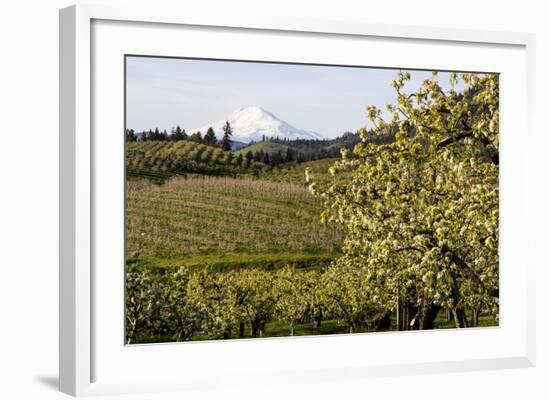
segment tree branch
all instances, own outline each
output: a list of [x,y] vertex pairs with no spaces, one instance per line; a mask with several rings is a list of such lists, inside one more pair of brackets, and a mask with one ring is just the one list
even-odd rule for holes
[[461,268],[461,272],[464,272],[466,276],[475,282],[479,286],[486,290],[491,296],[499,298],[499,289],[488,289],[480,279],[473,269],[461,258],[453,251],[447,246],[443,245],[441,248],[442,253],[449,256],[451,259],[451,261]]

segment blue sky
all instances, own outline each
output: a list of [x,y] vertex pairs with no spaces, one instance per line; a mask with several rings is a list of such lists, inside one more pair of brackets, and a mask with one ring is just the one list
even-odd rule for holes
[[[314,66],[283,64],[140,57],[127,57],[127,127],[140,131],[157,127],[168,131],[177,124],[189,131],[222,119],[236,110],[249,106],[260,106],[299,129],[313,130],[328,138],[337,136],[348,130],[354,131],[367,125],[366,105],[373,104],[385,109],[385,105],[395,101],[395,90],[389,85],[399,70],[364,68]],[[432,74],[427,71],[411,71],[412,79],[408,86],[411,90],[418,87],[422,81]],[[448,81],[448,73],[438,75],[442,83]]]

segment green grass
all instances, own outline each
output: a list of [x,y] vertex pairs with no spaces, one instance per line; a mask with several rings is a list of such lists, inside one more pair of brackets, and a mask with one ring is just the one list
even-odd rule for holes
[[[335,320],[324,320],[319,327],[315,327],[311,324],[297,324],[294,328],[294,335],[298,336],[305,335],[332,334],[341,334],[348,333],[348,329],[345,324]],[[265,337],[271,337],[286,336],[290,335],[290,325],[276,321],[271,321],[266,326],[266,330]],[[452,329],[456,327],[453,321],[448,321],[443,310],[438,315],[435,321],[435,329]],[[492,327],[497,326],[495,321],[491,316],[485,315],[480,317],[478,327]],[[365,327],[358,329],[358,333],[373,332]],[[394,327],[387,331],[395,331],[395,327]]]
[[[448,320],[446,316],[444,311],[441,311],[437,316],[435,322],[435,327],[439,329],[447,329],[456,327],[453,320]],[[479,325],[476,327],[493,327],[497,325],[494,319],[490,316],[486,315],[479,316]]]
[[267,142],[259,142],[261,143],[256,143],[252,145],[244,147],[235,152],[237,154],[242,154],[243,156],[250,151],[253,153],[260,151],[271,154],[279,152],[284,156],[290,147],[287,145],[281,143]]
[[[344,323],[331,319],[329,320],[323,320],[320,326],[316,327],[312,324],[308,323],[299,323],[294,326],[294,336],[302,336],[330,334],[346,334],[350,332]],[[290,336],[290,325],[276,320],[268,322],[262,337],[285,337]],[[447,320],[444,310],[438,314],[435,323],[435,330],[456,328],[453,321]],[[494,319],[488,315],[480,316],[479,327],[496,327],[497,325]],[[150,338],[141,338],[138,342],[146,343],[172,341],[168,338],[156,337]],[[199,334],[192,337],[192,341],[208,340],[212,339],[207,335]],[[245,325],[245,336],[242,338],[251,338],[249,325]],[[358,333],[376,332],[365,327],[358,329]],[[231,338],[238,338],[236,329]],[[395,327],[391,327],[393,328],[387,331],[395,331]]]
[[339,159],[330,158],[324,159],[299,163],[294,162],[282,165],[269,171],[262,171],[259,175],[263,178],[274,181],[285,182],[301,185],[305,185],[305,172],[306,168],[309,168],[316,182],[323,183],[327,182],[331,177],[327,170]]
[[[174,268],[185,267],[190,269],[199,268],[206,266],[215,271],[225,271],[238,268],[251,268],[260,267],[267,270],[272,270],[288,266],[292,266],[303,269],[320,268],[326,267],[340,254],[336,253],[318,254],[320,253],[285,253],[263,254],[247,254],[243,253],[239,254],[232,253],[230,254],[194,255],[186,257],[161,258],[157,257],[143,258],[138,259],[140,266],[146,268]],[[135,260],[129,259],[128,262],[132,262]]]

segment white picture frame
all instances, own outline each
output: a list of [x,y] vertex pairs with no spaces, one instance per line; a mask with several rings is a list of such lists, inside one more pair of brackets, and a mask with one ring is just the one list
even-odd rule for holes
[[[384,46],[406,43],[410,48],[435,45],[445,55],[445,46],[454,47],[448,54],[473,51],[481,61],[469,60],[470,70],[485,71],[482,53],[495,48],[492,71],[515,77],[503,86],[503,131],[510,132],[515,128],[523,133],[521,140],[512,135],[503,135],[504,156],[501,175],[508,184],[502,193],[504,222],[506,237],[501,249],[511,263],[531,247],[528,237],[516,243],[513,231],[520,227],[531,233],[536,232],[535,134],[532,127],[534,104],[534,36],[530,34],[457,30],[333,21],[300,20],[278,18],[227,20],[152,7],[123,9],[104,6],[79,5],[60,10],[60,345],[60,390],[74,396],[126,392],[205,388],[243,383],[249,380],[267,383],[410,374],[535,366],[534,278],[535,259],[522,258],[520,276],[506,275],[502,282],[503,319],[500,328],[484,330],[385,334],[377,335],[330,336],[320,339],[312,337],[201,343],[185,349],[191,360],[202,357],[270,355],[275,368],[262,367],[231,374],[229,368],[207,373],[207,367],[192,368],[184,375],[132,377],[132,370],[120,368],[141,363],[151,366],[170,365],[169,359],[184,348],[174,344],[136,347],[127,353],[122,340],[107,346],[109,336],[116,337],[119,333],[112,323],[119,313],[122,322],[122,309],[115,308],[109,317],[105,312],[105,302],[119,305],[121,294],[116,293],[120,281],[106,286],[109,275],[95,270],[105,257],[116,259],[115,253],[98,253],[98,243],[111,237],[99,219],[107,217],[96,195],[108,188],[101,185],[122,185],[117,175],[107,184],[102,179],[101,165],[123,164],[115,145],[110,152],[108,142],[94,138],[94,130],[106,123],[116,128],[123,120],[123,114],[112,122],[95,102],[106,93],[112,93],[110,109],[119,110],[123,103],[119,81],[107,88],[111,76],[102,72],[104,66],[112,66],[113,79],[119,80],[124,71],[110,62],[126,52],[125,45],[147,52],[169,31],[192,27],[198,32],[217,33],[214,37],[258,34],[273,44],[291,37],[304,38],[304,43],[323,37],[326,44],[335,37],[342,41],[384,41]],[[487,343],[486,353],[479,349],[462,357],[456,356],[465,350],[458,345],[455,353],[423,360],[412,354],[401,360],[372,355],[372,360],[366,361],[360,352],[345,357],[339,356],[338,349],[352,349],[373,342],[403,346],[408,342],[419,346],[450,341]],[[299,352],[309,355],[322,347],[330,356],[328,366],[304,363],[293,369],[286,369],[276,356]],[[232,55],[230,45],[224,52],[225,58],[262,57],[251,45],[247,54]],[[138,45],[130,45],[131,37],[139,37],[141,30],[157,27]],[[445,69],[445,63],[438,65],[427,59],[423,68]],[[393,58],[387,56],[386,66],[405,67]],[[173,55],[170,45],[165,45],[160,54]],[[506,153],[508,162],[517,161],[516,169],[506,168]],[[506,111],[519,107],[517,115],[509,118]],[[109,356],[116,354],[111,347],[120,347],[120,359]],[[523,191],[514,191],[513,184],[523,183]],[[288,53],[288,57],[301,62],[300,56]],[[514,324],[506,320],[507,310],[514,319]],[[516,291],[513,302],[505,298]],[[514,100],[509,90],[516,90]],[[96,295],[101,287],[101,301]],[[513,249],[502,247],[514,243]]]

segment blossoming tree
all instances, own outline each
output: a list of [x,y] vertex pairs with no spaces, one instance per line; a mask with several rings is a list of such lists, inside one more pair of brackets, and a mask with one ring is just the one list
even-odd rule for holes
[[[348,231],[343,255],[337,262],[344,272],[351,267],[365,270],[365,288],[377,308],[394,312],[400,330],[433,328],[436,315],[442,309],[448,310],[457,327],[476,326],[480,312],[490,313],[498,320],[499,274],[498,270],[499,190],[498,186],[499,164],[499,77],[494,74],[450,74],[450,87],[444,91],[435,73],[414,92],[406,93],[405,86],[410,77],[409,72],[400,72],[393,83],[396,93],[396,103],[388,106],[389,118],[384,119],[382,111],[373,106],[367,108],[372,130],[360,130],[362,141],[351,154],[343,151],[342,158],[331,167],[330,171],[334,178],[330,184],[321,186],[306,172],[311,191],[324,201],[324,220],[344,224]],[[392,143],[376,145],[368,137],[389,134],[396,138]]]

